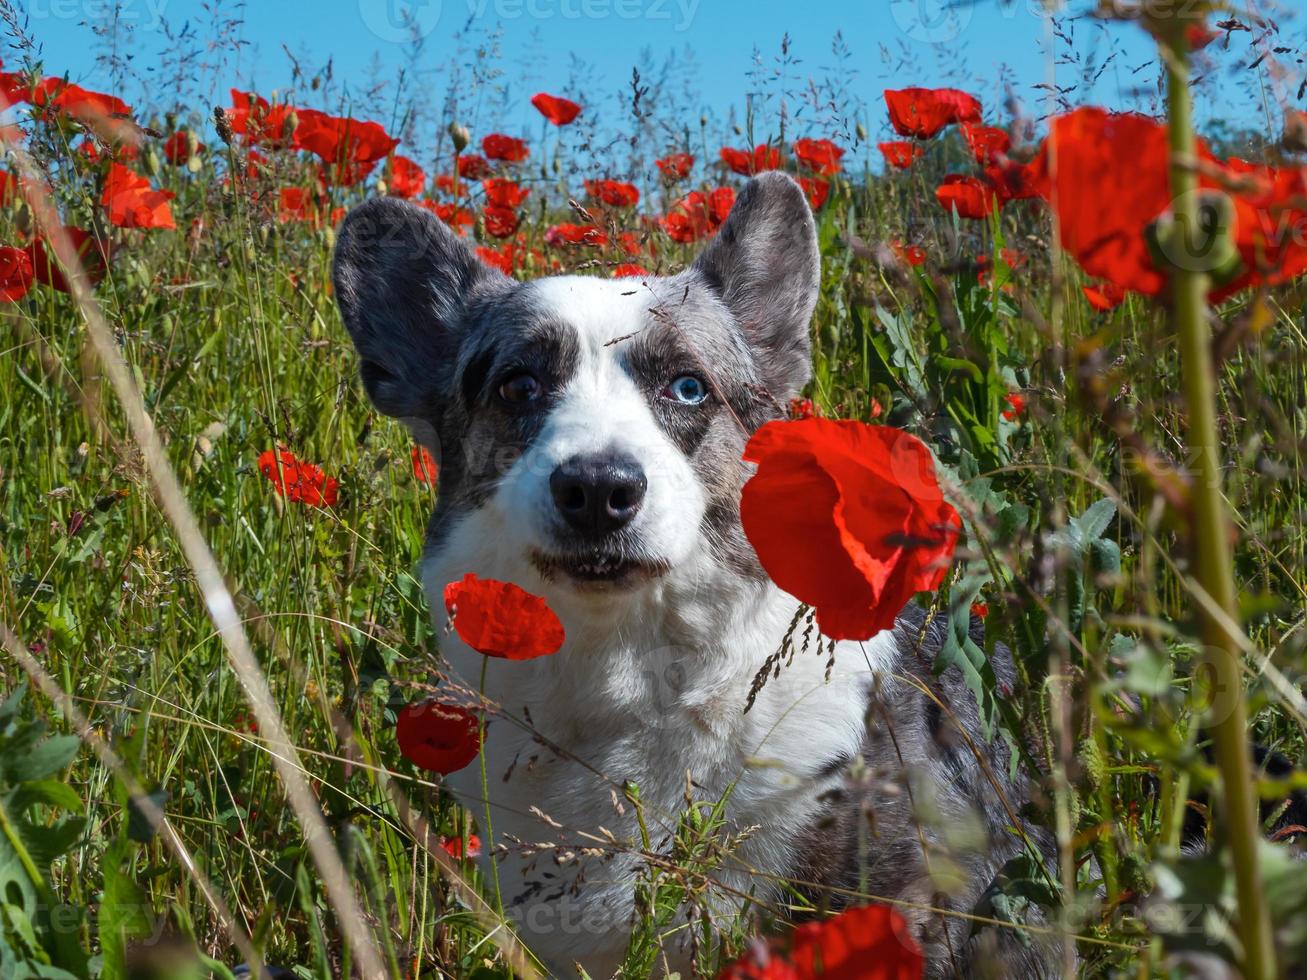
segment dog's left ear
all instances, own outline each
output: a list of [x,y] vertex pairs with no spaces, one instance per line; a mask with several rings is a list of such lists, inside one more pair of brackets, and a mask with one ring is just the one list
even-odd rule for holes
[[750,181],[738,198],[726,222],[693,267],[732,312],[754,350],[768,388],[782,401],[796,396],[811,377],[810,323],[817,301],[820,284],[820,256],[815,221],[803,191],[793,179],[779,172],[767,172]]

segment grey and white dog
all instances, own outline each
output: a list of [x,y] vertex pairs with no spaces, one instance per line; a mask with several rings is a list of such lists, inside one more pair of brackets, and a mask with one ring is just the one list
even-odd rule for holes
[[[525,939],[557,975],[611,976],[631,936],[636,881],[644,867],[636,809],[620,789],[634,783],[653,848],[666,848],[687,800],[725,801],[726,832],[741,839],[713,876],[709,913],[729,915],[747,900],[782,907],[798,892],[831,904],[877,900],[896,903],[928,961],[929,976],[1051,976],[1049,948],[1017,941],[1008,929],[977,927],[971,913],[1008,859],[1047,842],[1021,820],[1026,785],[1008,778],[1006,755],[981,737],[975,701],[959,677],[930,670],[947,624],[912,606],[892,632],[836,648],[829,677],[826,652],[800,654],[745,707],[755,675],[792,629],[800,604],[768,580],[742,531],[737,502],[750,470],[740,457],[747,438],[800,392],[810,377],[810,325],[821,281],[817,237],[809,205],[792,179],[769,173],[749,183],[720,232],[691,267],[676,276],[610,279],[566,275],[521,284],[491,270],[431,213],[398,200],[375,199],[352,211],[340,231],[335,263],[336,296],[359,356],[363,383],[377,410],[405,421],[439,462],[440,487],[421,566],[431,605],[440,610],[444,586],[468,573],[512,582],[545,597],[564,623],[567,641],[559,654],[529,662],[489,661],[485,693],[521,724],[493,720],[485,743],[489,812],[496,840],[560,845],[546,854],[511,846],[498,864],[504,896]],[[454,673],[475,689],[483,659],[451,637],[442,647]],[[478,816],[486,813],[480,770],[475,765],[449,781]],[[663,970],[687,969],[687,928],[667,939]]]

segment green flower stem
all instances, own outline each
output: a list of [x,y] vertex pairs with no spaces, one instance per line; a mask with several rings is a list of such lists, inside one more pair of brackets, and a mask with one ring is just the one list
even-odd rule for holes
[[[484,709],[480,719],[480,750],[478,754],[480,769],[480,780],[484,803],[485,837],[484,845],[488,850],[491,865],[495,899],[494,911],[502,918],[504,914],[497,858],[494,849],[494,837],[489,796],[485,752],[487,723]],[[484,656],[480,675],[479,692],[484,702],[489,657]]]
[[[1189,444],[1197,459],[1193,491],[1192,542],[1197,583],[1210,597],[1215,608],[1199,608],[1211,702],[1209,720],[1222,787],[1220,814],[1233,861],[1237,899],[1238,930],[1243,948],[1243,976],[1248,980],[1273,980],[1277,975],[1270,912],[1260,881],[1258,858],[1260,832],[1247,735],[1247,717],[1242,684],[1240,647],[1231,630],[1238,619],[1228,521],[1222,487],[1216,382],[1210,350],[1207,297],[1210,281],[1198,261],[1178,262],[1172,272],[1174,318],[1182,359],[1184,394],[1189,420]],[[1173,14],[1163,26],[1164,58],[1168,75],[1168,119],[1176,241],[1185,256],[1200,256],[1203,232],[1199,226],[1197,148],[1192,113],[1186,28],[1193,20]]]

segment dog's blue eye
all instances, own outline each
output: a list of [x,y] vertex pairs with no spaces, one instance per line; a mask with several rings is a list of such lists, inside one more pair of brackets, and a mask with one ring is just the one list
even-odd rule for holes
[[523,404],[532,402],[538,399],[543,393],[543,387],[535,376],[527,372],[520,372],[509,377],[502,382],[499,388],[500,397],[505,401],[514,404]]
[[686,375],[677,378],[669,384],[662,396],[687,405],[700,405],[708,398],[709,392],[705,383],[697,377],[690,375]]

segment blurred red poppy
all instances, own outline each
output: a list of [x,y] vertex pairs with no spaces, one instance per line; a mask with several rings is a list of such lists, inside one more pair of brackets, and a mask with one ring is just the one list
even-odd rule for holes
[[541,92],[534,95],[530,100],[532,105],[550,122],[557,127],[567,125],[574,121],[581,111],[581,106],[570,100]]
[[637,264],[629,263],[619,265],[613,269],[612,278],[641,278],[646,277],[650,274],[644,267]]
[[19,184],[17,178],[11,173],[7,171],[0,171],[0,207],[9,207],[19,199]]
[[1092,286],[1088,285],[1082,287],[1083,294],[1090,305],[1096,312],[1109,312],[1123,303],[1127,295],[1126,291],[1110,283],[1104,282]]
[[483,181],[482,186],[486,196],[487,203],[496,207],[514,209],[521,206],[530,195],[530,190],[522,188],[517,182],[500,178],[491,178]]
[[169,202],[176,196],[174,192],[153,189],[146,178],[115,162],[111,164],[101,198],[101,205],[107,209],[109,221],[116,226],[126,228],[153,229],[172,229],[176,227]]
[[469,647],[486,656],[510,660],[526,660],[554,654],[561,648],[565,638],[563,625],[544,600],[511,583],[479,578],[469,573],[460,581],[447,584],[444,593],[445,608],[459,636]]
[[397,715],[396,737],[402,755],[417,767],[443,775],[447,775],[465,768],[476,758],[480,750],[480,723],[476,715],[462,707],[433,702],[406,705]]
[[736,198],[736,193],[733,187],[724,186],[716,188],[708,194],[708,206],[711,218],[716,225],[720,225],[725,222],[734,206]]
[[813,210],[818,211],[823,207],[829,195],[830,187],[830,181],[822,179],[800,176],[798,180]]
[[936,190],[936,197],[940,205],[947,211],[956,210],[959,216],[965,219],[980,220],[988,217],[994,211],[996,202],[996,192],[982,180],[974,177],[959,175],[948,175]]
[[640,191],[633,184],[606,179],[604,180],[586,180],[585,185],[588,193],[593,197],[612,207],[626,207],[633,206],[640,201]]
[[493,249],[486,246],[477,246],[475,251],[479,259],[484,263],[510,276],[513,274],[515,266],[515,255],[512,244],[508,243],[502,249]]
[[515,163],[524,161],[531,155],[527,144],[522,140],[502,134],[494,133],[485,137],[482,142],[482,149],[487,159]]
[[888,165],[897,169],[907,169],[916,161],[924,156],[924,147],[917,143],[906,141],[879,142],[878,147]]
[[899,241],[891,242],[891,248],[895,253],[905,264],[915,267],[925,263],[927,256],[925,250],[919,246],[905,244]]
[[976,602],[971,605],[970,610],[971,616],[982,620],[988,617],[989,611],[988,604],[981,602]]
[[658,168],[667,179],[673,181],[684,180],[692,171],[695,161],[695,157],[688,153],[674,153],[655,161]]
[[421,204],[434,212],[442,221],[453,229],[460,235],[465,235],[470,228],[476,224],[476,215],[468,209],[462,208],[452,203],[435,204],[424,200]]
[[983,166],[996,162],[1007,155],[1011,147],[1011,136],[1001,128],[969,123],[964,123],[960,128],[966,144],[977,162]]
[[720,150],[721,159],[736,173],[746,176],[751,176],[762,172],[779,169],[781,162],[781,151],[779,147],[760,144],[751,151],[725,147]]
[[274,106],[267,100],[255,94],[231,89],[232,107],[224,112],[234,133],[245,136],[250,143],[273,149],[291,145],[299,118],[295,108],[282,104]]
[[316,193],[301,186],[281,187],[278,193],[278,221],[284,224],[297,221],[317,221],[320,217],[321,202]]
[[392,153],[400,141],[390,136],[381,125],[375,122],[335,116],[313,110],[298,110],[299,123],[295,131],[295,145],[316,155],[324,164],[325,174],[331,183],[341,186],[352,186],[362,181],[378,163]]
[[1061,244],[1091,276],[1146,295],[1156,295],[1165,287],[1167,277],[1155,266],[1145,234],[1146,228],[1170,206],[1169,147],[1165,128],[1153,119],[1133,113],[1112,113],[1092,106],[1053,118],[1040,162],[1048,176],[1045,191],[1058,219]]
[[759,467],[742,492],[741,513],[744,530],[764,568],[779,587],[815,608],[818,626],[831,639],[866,639],[891,626],[915,593],[936,590],[945,576],[962,526],[956,510],[942,498],[930,451],[915,437],[894,428],[814,418],[799,421],[767,423],[751,437],[743,457]]
[[271,482],[276,493],[291,501],[317,507],[334,507],[338,503],[339,485],[335,479],[325,475],[321,468],[314,464],[301,461],[288,450],[283,449],[277,452],[266,450],[258,457],[257,465],[261,473]]
[[907,88],[902,90],[886,90],[885,97],[892,126],[899,135],[921,139],[932,138],[948,125],[981,121],[981,104],[975,97],[956,89]]
[[553,247],[572,246],[602,246],[608,244],[608,237],[598,225],[589,224],[585,225],[570,223],[561,223],[548,228],[544,237],[545,243]]
[[1022,394],[1015,392],[1004,394],[1003,399],[1010,407],[1002,412],[1002,417],[1009,421],[1015,421],[1026,412],[1026,400]]
[[414,446],[411,451],[411,461],[414,478],[420,483],[434,486],[437,481],[438,470],[434,458],[426,448],[421,446]]
[[0,95],[9,106],[30,102],[33,96],[33,81],[26,73],[0,71]]
[[391,158],[388,177],[386,183],[389,194],[406,199],[416,198],[424,192],[427,178],[424,170],[414,161],[402,155],[396,155]]
[[466,837],[449,837],[441,838],[440,847],[453,859],[473,858],[479,857],[481,853],[481,840],[476,834],[471,834]]
[[[104,244],[90,232],[78,227],[68,226],[63,229],[79,258],[89,283],[93,286],[101,282],[107,273],[108,257]],[[61,292],[69,292],[69,284],[54,256],[54,249],[48,249],[44,239],[37,238],[25,248],[32,264],[35,281]]]
[[483,209],[482,217],[484,230],[493,237],[503,239],[511,237],[517,230],[520,224],[520,215],[512,209],[490,205]]
[[204,145],[196,138],[192,132],[185,130],[179,130],[167,139],[163,146],[164,155],[168,162],[175,166],[185,166],[191,158],[204,150]]
[[794,930],[787,943],[758,944],[744,957],[731,964],[718,976],[718,980],[890,980],[920,980],[924,970],[924,958],[913,941],[908,924],[896,910],[882,904],[848,909],[833,917],[803,924]]
[[795,156],[806,168],[822,176],[831,176],[839,173],[842,167],[842,159],[846,151],[829,139],[801,139],[796,141],[793,148]]
[[66,116],[91,131],[108,144],[139,138],[139,131],[131,119],[132,109],[126,102],[115,96],[86,89],[58,78],[48,78],[43,80],[33,93],[33,101],[39,107]]
[[993,162],[984,168],[984,179],[995,192],[1001,205],[1005,205],[1013,201],[1031,199],[1042,197],[1046,195],[1046,176],[1040,158],[1029,164],[1023,164],[1000,155]]
[[676,203],[660,223],[672,240],[685,244],[689,244],[714,234],[729,214],[735,202],[734,188],[720,187],[706,194],[700,191],[693,191]]
[[0,246],[0,302],[15,302],[22,299],[28,292],[35,278],[31,258],[26,251],[12,246]]
[[492,171],[486,158],[479,155],[472,154],[470,155],[462,155],[457,158],[457,169],[459,176],[469,180],[478,180],[488,176]]

